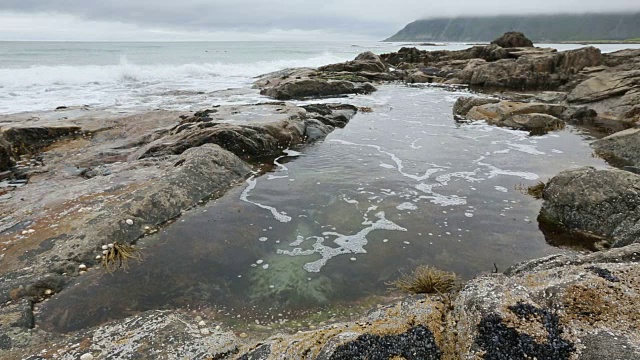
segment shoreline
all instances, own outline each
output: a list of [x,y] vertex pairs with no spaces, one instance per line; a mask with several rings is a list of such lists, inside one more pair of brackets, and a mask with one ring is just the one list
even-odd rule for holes
[[[162,111],[124,117],[66,119],[64,124],[40,118],[28,126],[2,127],[9,161],[22,155],[45,155],[42,160],[6,166],[17,181],[25,177],[30,182],[17,187],[33,192],[26,204],[16,198],[4,217],[1,234],[22,237],[17,248],[2,255],[3,282],[0,294],[2,319],[12,319],[18,314],[30,313],[31,323],[25,325],[33,339],[46,339],[46,334],[33,329],[33,306],[63,290],[72,278],[98,266],[99,246],[117,242],[132,244],[146,234],[157,232],[167,222],[216,193],[223,193],[254,170],[252,161],[263,156],[279,154],[282,149],[321,140],[337,127],[344,127],[359,109],[349,105],[298,106],[281,102],[257,105],[220,106],[196,114]],[[640,345],[640,339],[627,331],[638,322],[629,311],[636,298],[623,292],[636,289],[630,281],[638,270],[640,245],[628,245],[629,236],[615,235],[627,230],[607,224],[605,235],[557,210],[575,199],[562,198],[570,192],[561,175],[545,187],[543,211],[550,220],[600,237],[602,249],[620,243],[628,246],[587,255],[555,255],[514,266],[505,275],[485,276],[469,281],[459,294],[410,297],[377,310],[362,320],[298,334],[275,337],[251,346],[234,335],[178,313],[153,311],[87,331],[67,344],[59,344],[68,358],[99,351],[135,324],[143,323],[147,333],[137,340],[142,344],[152,340],[144,337],[186,325],[184,338],[169,343],[151,345],[174,351],[186,343],[192,348],[174,355],[216,356],[220,358],[265,359],[314,353],[313,358],[385,354],[384,341],[399,345],[399,352],[387,355],[400,357],[407,348],[431,346],[424,358],[458,354],[501,353],[491,336],[503,341],[521,341],[539,325],[533,315],[549,318],[550,311],[537,297],[550,289],[558,292],[554,298],[563,309],[554,323],[573,323],[575,328],[547,330],[554,341],[527,355],[544,357],[549,354],[598,353],[583,341],[589,331],[599,330],[572,309],[602,311],[596,304],[572,303],[565,296],[609,297],[607,287],[613,286],[624,313],[615,313],[603,320],[608,330],[624,338],[632,352]],[[613,77],[640,54],[614,54],[602,60],[602,55],[590,49],[556,53],[544,49],[488,46],[466,51],[437,52],[439,57],[415,50],[378,56],[367,52],[350,62],[311,69],[293,69],[259,79],[256,84],[263,94],[280,101],[376,92],[373,83],[390,82],[451,84],[500,88],[497,97],[460,100],[452,111],[460,121],[484,120],[493,125],[519,129],[548,132],[561,129],[561,123],[594,124],[607,120],[617,122],[621,128],[631,127],[634,114],[611,109],[614,100],[625,95],[614,91],[607,97],[592,94],[589,81],[604,74]],[[509,67],[530,61],[556,61],[560,58],[568,69],[555,69],[523,79]],[[605,185],[636,181],[636,174],[615,170],[590,173],[595,182],[601,176],[617,176]],[[68,345],[87,337],[93,338],[93,347],[72,349]],[[66,169],[60,158],[86,164],[86,168]],[[607,147],[606,154],[619,157],[636,166],[623,152]],[[67,188],[52,202],[51,183]],[[477,323],[491,324],[497,333],[485,332]],[[36,254],[17,260],[19,251],[32,250]],[[257,124],[251,114],[260,113],[269,117]],[[31,218],[43,204],[48,208],[38,219]],[[579,213],[583,218],[596,219],[604,214]],[[108,329],[106,338],[97,339],[98,329]],[[533,285],[528,281],[533,277],[548,280]],[[593,292],[583,288],[591,283],[599,284]],[[40,348],[42,344],[29,343],[26,348]],[[24,338],[24,331],[18,331],[15,340]],[[469,54],[479,54],[481,58],[469,58]],[[542,87],[555,89],[537,93]],[[598,144],[607,144],[611,139],[605,138]],[[6,215],[19,218],[8,222]],[[383,339],[368,334],[391,336]],[[482,304],[472,310],[470,303]],[[578,66],[583,72],[571,73]],[[559,278],[557,271],[567,272]]]

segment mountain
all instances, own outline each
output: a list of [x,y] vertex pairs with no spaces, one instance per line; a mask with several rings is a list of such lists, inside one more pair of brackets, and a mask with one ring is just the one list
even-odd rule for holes
[[438,18],[418,20],[409,24],[403,29],[384,41],[452,41],[457,42],[480,41],[484,42],[493,40],[502,34],[509,31],[517,31],[522,32],[529,38],[537,42],[605,40],[624,40],[640,38],[640,12],[625,14],[586,14],[503,16]]

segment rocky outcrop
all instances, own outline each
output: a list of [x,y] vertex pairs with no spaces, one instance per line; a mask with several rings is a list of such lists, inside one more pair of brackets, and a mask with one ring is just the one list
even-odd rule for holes
[[337,64],[333,64],[320,67],[317,71],[326,72],[370,72],[375,73],[387,71],[388,67],[381,59],[379,56],[371,52],[366,52],[357,56],[355,60]]
[[0,126],[0,172],[7,170],[23,155],[33,154],[63,137],[79,134],[80,127],[72,125],[64,125],[47,123],[39,126],[26,126],[20,125]]
[[216,144],[232,152],[241,158],[248,159],[274,155],[287,148],[305,143],[310,132],[315,142],[320,138],[311,130],[307,131],[307,126],[319,127],[315,120],[328,127],[322,129],[322,133],[328,133],[336,127],[344,127],[349,120],[356,114],[357,108],[347,105],[312,105],[301,108],[275,104],[277,105],[267,105],[289,114],[286,118],[280,120],[260,123],[238,124],[219,124],[215,118],[202,118],[196,121],[189,119],[177,126],[166,136],[149,144],[141,149],[137,158],[144,158],[180,154],[188,149],[206,144]]
[[505,59],[493,62],[478,62],[470,63],[461,71],[457,73],[451,82],[460,82],[478,87],[523,90],[555,90],[566,84],[580,71],[586,67],[597,66],[601,64],[601,54],[599,50],[593,47],[561,52],[551,52],[545,55],[524,55],[514,59]]
[[590,103],[617,96],[621,96],[634,89],[640,87],[640,70],[631,70],[633,71],[612,72],[611,71],[599,73],[576,86],[574,90],[568,95],[568,101],[574,103]]
[[583,168],[563,172],[551,179],[544,189],[544,202],[540,216],[541,221],[556,224],[565,228],[596,239],[602,247],[619,247],[638,242],[640,236],[640,176],[631,172],[619,170],[597,170],[593,168]]
[[528,103],[508,101],[500,101],[493,99],[487,99],[463,97],[457,100],[453,110],[455,116],[469,120],[484,120],[493,125],[541,133],[564,128],[564,122],[557,117],[562,116],[567,107],[541,103]]
[[621,166],[628,166],[640,169],[640,129],[628,129],[598,140],[592,143],[592,146],[597,154],[611,163]]
[[640,339],[634,330],[640,323],[635,303],[639,300],[640,288],[636,279],[640,272],[640,244],[590,255],[556,255],[520,264],[508,270],[506,275],[498,274],[482,276],[468,282],[458,294],[428,297],[415,296],[378,309],[358,321],[331,325],[322,329],[290,335],[278,335],[243,350],[237,360],[306,359],[383,359],[400,358],[416,360],[449,358],[518,359],[532,358],[543,359],[588,359],[603,358],[640,359]]
[[529,47],[533,47],[533,42],[526,37],[522,32],[507,32],[501,36],[497,39],[491,42],[491,43],[499,46],[503,48],[512,48]]
[[284,100],[329,97],[352,94],[367,94],[376,91],[375,87],[366,81],[370,79],[360,74],[375,77],[389,78],[390,75],[384,74],[385,65],[380,62],[367,60],[357,60],[352,62],[326,66],[325,70],[301,69],[294,69],[266,75],[256,82],[255,86],[261,90],[261,94],[278,100]]

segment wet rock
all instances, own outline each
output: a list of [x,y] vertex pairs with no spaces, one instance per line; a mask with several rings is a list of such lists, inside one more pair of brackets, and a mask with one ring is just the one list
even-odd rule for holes
[[499,46],[505,48],[533,47],[533,42],[526,37],[522,32],[507,32],[491,43]]
[[484,120],[493,125],[501,126],[516,129],[532,131],[537,133],[541,133],[564,128],[564,122],[558,118],[567,108],[563,106],[539,103],[526,103],[507,101],[496,101],[492,99],[475,100],[473,99],[464,98],[458,100],[454,108],[454,114],[470,120]]
[[459,97],[456,101],[453,107],[453,114],[462,117],[466,116],[469,111],[474,107],[489,104],[499,103],[500,101],[499,99],[479,97]]
[[613,164],[620,166],[640,166],[640,129],[628,129],[598,140],[592,143],[592,146],[597,154],[601,157],[606,159]]
[[606,240],[605,246],[621,247],[636,242],[640,239],[640,175],[620,170],[597,170],[593,168],[583,168],[563,172],[550,180],[544,191],[544,202],[540,217],[541,221],[547,221],[584,234],[592,234]]
[[108,324],[73,336],[70,340],[56,344],[51,344],[48,351],[57,353],[59,359],[77,359],[87,353],[96,358],[126,359],[135,358],[173,359],[201,359],[210,358],[221,359],[231,355],[237,351],[238,341],[232,332],[228,332],[211,329],[209,335],[203,335],[200,328],[192,317],[178,312],[164,311],[152,311]]
[[[455,301],[449,318],[450,330],[457,334],[456,345],[460,352],[455,358],[516,359],[534,358],[541,359],[578,359],[589,358],[596,353],[605,353],[601,345],[613,336],[618,339],[617,343],[627,346],[610,352],[627,354],[629,359],[640,358],[639,338],[633,330],[640,320],[634,308],[638,297],[636,277],[639,271],[640,245],[632,246],[589,255],[555,255],[517,265],[507,271],[507,275],[494,275],[481,277],[468,282]],[[612,282],[590,270],[593,266],[619,278],[620,282]]]
[[358,84],[349,81],[341,80],[304,79],[281,82],[279,85],[261,92],[261,94],[280,100],[300,99],[311,98],[328,97],[340,95],[355,94],[368,94],[377,90],[370,83]]

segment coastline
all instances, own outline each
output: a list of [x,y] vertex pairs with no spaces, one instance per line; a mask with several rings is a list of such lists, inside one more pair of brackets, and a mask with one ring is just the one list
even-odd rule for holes
[[[17,200],[3,216],[3,233],[24,236],[15,252],[29,250],[38,254],[15,263],[3,261],[2,300],[4,320],[26,313],[32,322],[24,325],[31,337],[45,339],[49,336],[33,329],[33,305],[60,291],[86,268],[99,268],[95,250],[110,242],[134,243],[145,234],[153,233],[191,207],[220,194],[255,170],[253,163],[260,157],[277,156],[289,146],[319,141],[337,127],[345,126],[359,109],[348,105],[305,107],[279,102],[258,105],[224,106],[197,113],[155,112],[123,119],[69,118],[62,124],[41,119],[24,126],[25,119],[3,127],[10,159],[44,151],[49,173],[40,173],[39,159],[21,169],[13,164],[6,167],[18,179],[26,176],[31,195],[27,202]],[[242,342],[229,332],[200,325],[200,320],[169,312],[153,312],[93,330],[50,352],[63,351],[65,359],[96,351],[97,358],[117,336],[144,322],[146,334],[157,335],[186,323],[185,337],[171,343],[152,345],[178,356],[216,356],[220,358],[263,359],[284,357],[335,358],[381,354],[403,357],[407,349],[430,347],[420,358],[437,358],[448,355],[509,352],[491,340],[525,342],[527,334],[549,338],[549,343],[526,355],[569,357],[576,352],[598,354],[586,340],[606,341],[600,326],[622,337],[619,348],[637,349],[639,339],[628,331],[638,322],[630,312],[638,285],[632,281],[637,271],[639,246],[626,244],[633,233],[621,238],[623,230],[612,225],[602,234],[603,248],[622,243],[628,246],[589,255],[556,255],[518,265],[503,275],[486,276],[470,281],[458,295],[411,297],[376,311],[358,322],[330,325],[321,330],[274,338],[240,349]],[[620,98],[635,94],[633,82],[625,93],[599,88],[595,92],[589,81],[632,71],[627,68],[640,54],[619,53],[605,58],[593,49],[556,53],[541,49],[491,45],[468,51],[428,53],[410,49],[380,56],[366,52],[351,62],[324,66],[318,69],[296,69],[260,78],[255,85],[266,95],[279,101],[374,92],[376,82],[457,84],[502,89],[487,101],[463,100],[452,109],[460,121],[484,120],[497,126],[546,132],[560,129],[560,123],[597,124],[609,119],[624,128],[635,126],[633,107],[620,109]],[[553,208],[565,208],[573,199],[563,199],[556,192],[567,193],[566,182],[558,181],[559,192],[552,182],[544,191],[547,219],[587,232],[598,231]],[[568,296],[607,297],[612,286],[624,312],[612,313],[589,304],[570,302]],[[92,186],[71,180],[56,158],[75,158],[87,168],[73,170],[79,178],[92,179]],[[561,62],[565,67],[531,71],[528,80],[518,77],[529,61]],[[539,297],[555,290],[553,301],[564,310],[554,316]],[[601,322],[595,325],[574,310],[598,312]],[[49,193],[51,182],[67,189],[56,198]],[[636,175],[626,170],[619,181],[636,182]],[[72,349],[70,344],[92,338],[92,345]],[[49,209],[41,219],[31,218],[39,206]],[[615,154],[632,166],[637,165],[624,154]],[[596,221],[607,214],[582,214]],[[550,332],[546,335],[535,333],[540,324]],[[268,116],[256,125],[255,112]],[[574,326],[559,330],[557,322]],[[380,344],[394,344],[395,353]],[[555,328],[543,322],[551,316]],[[485,322],[489,333],[476,326]],[[227,123],[227,119],[239,113],[239,118]],[[606,147],[609,156],[618,150]],[[45,143],[33,143],[34,135]],[[9,223],[5,214],[17,217]],[[634,222],[633,216],[621,226]],[[18,331],[17,339],[26,336]],[[76,195],[81,188],[85,196]]]

